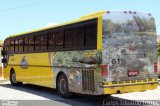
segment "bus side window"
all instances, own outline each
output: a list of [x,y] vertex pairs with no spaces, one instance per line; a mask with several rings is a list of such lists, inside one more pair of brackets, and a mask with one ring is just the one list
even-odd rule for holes
[[14,39],[12,37],[11,42],[11,53],[14,53],[15,49],[14,48]]
[[18,45],[19,47],[19,39],[17,37],[14,42],[15,44],[14,43],[15,49],[16,54],[17,53],[19,49]]
[[29,37],[29,51],[32,52],[34,51],[34,36],[30,36],[32,37]]
[[19,52],[23,52],[23,38],[19,38]]
[[80,26],[74,29],[73,42],[73,48],[76,49],[82,49],[84,46],[84,26]]
[[97,36],[97,23],[94,22],[94,23],[87,24],[86,26],[86,30],[85,43],[85,47],[88,48],[96,48]]
[[28,51],[28,37],[26,37],[24,38],[23,51],[26,52]]
[[39,51],[41,48],[41,35],[36,35],[35,38],[35,51]]
[[47,33],[42,35],[41,36],[41,50],[47,50]]
[[55,40],[54,42],[55,38],[54,40],[55,36],[53,32],[52,32],[48,34],[48,47],[46,47],[50,50],[53,50],[55,45]]
[[64,30],[58,30],[60,31],[55,31],[54,35],[55,33],[55,45],[56,49],[62,49],[63,48],[63,44],[64,34]]
[[10,39],[7,39],[4,43],[5,45],[3,46],[5,46],[7,51],[10,52]]
[[73,29],[66,29],[65,32],[65,43],[64,41],[65,45],[64,43],[65,48],[72,48],[72,44],[73,34]]

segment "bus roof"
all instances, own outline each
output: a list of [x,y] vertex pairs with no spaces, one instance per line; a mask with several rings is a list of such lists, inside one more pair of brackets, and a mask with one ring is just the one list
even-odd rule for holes
[[94,13],[83,16],[78,19],[68,22],[56,25],[47,27],[41,28],[34,30],[29,31],[27,32],[23,32],[18,34],[14,34],[8,37],[9,38],[10,37],[14,37],[27,34],[33,33],[46,30],[49,29],[55,28],[58,27],[65,25],[72,24],[74,23],[83,21],[91,19],[96,18],[100,16],[105,15],[103,14],[107,11],[101,11]]

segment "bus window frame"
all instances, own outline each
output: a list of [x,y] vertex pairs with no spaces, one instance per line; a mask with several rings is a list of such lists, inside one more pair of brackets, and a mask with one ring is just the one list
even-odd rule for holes
[[[69,51],[87,50],[97,50],[97,40],[95,41],[95,45],[92,47],[86,47],[85,43],[85,39],[83,42],[84,43],[83,45],[85,46],[81,47],[73,47],[73,40],[74,40],[72,37],[72,48],[66,48],[65,45],[65,30],[72,28],[74,32],[75,27],[76,28],[82,26],[84,26],[84,40],[86,37],[86,25],[92,23],[96,23],[96,27],[97,31],[96,32],[98,32],[98,18],[94,18],[94,19],[87,20],[75,23],[72,23],[67,25],[61,26],[54,28],[52,28],[36,32],[26,34],[17,36],[16,37],[12,37],[9,39],[14,39],[20,37],[18,38],[22,37],[23,39],[23,41],[24,43],[24,39],[27,38],[28,38],[28,45],[26,47],[29,49],[25,51],[25,45],[23,44],[23,52],[14,52],[10,54],[24,54],[33,53],[48,52],[54,52]],[[37,35],[41,34],[39,35],[41,35],[45,34],[47,37],[47,49],[45,50],[41,50],[41,49],[36,51],[35,48],[35,39],[34,42],[34,50],[30,51],[29,48],[30,44],[29,46],[29,38],[34,36],[35,37]],[[63,30],[63,47],[61,48],[55,48],[55,46],[50,48],[49,45],[49,40],[48,42],[50,34],[51,33],[55,33],[53,32],[57,31],[59,30]],[[98,38],[98,34],[96,33],[96,38]],[[53,43],[54,44],[55,42],[55,38]],[[73,31],[73,35],[74,37],[74,33]],[[11,52],[11,49],[10,50]]]

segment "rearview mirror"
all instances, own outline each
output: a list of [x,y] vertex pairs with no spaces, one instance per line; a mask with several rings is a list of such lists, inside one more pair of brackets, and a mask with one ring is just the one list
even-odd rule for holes
[[7,51],[5,50],[1,50],[1,55],[3,56],[7,55]]
[[7,63],[7,59],[3,58],[5,59],[2,59],[2,63],[5,64],[3,63]]

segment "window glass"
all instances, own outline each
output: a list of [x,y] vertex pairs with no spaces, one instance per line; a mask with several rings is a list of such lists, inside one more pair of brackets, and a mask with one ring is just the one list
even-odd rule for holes
[[11,51],[13,54],[14,50],[14,39],[11,39]]
[[4,42],[5,47],[6,46],[10,46],[10,39],[6,39]]
[[28,37],[23,38],[24,40],[24,46],[23,51],[27,52],[28,50]]
[[[70,25],[64,26],[65,30],[60,27],[60,29],[56,28],[57,29],[52,29],[52,33],[51,31],[46,33],[46,31],[38,35],[38,34],[33,36],[33,34],[30,34],[30,36],[26,37],[26,35],[21,36],[23,37],[22,39],[20,35],[18,38],[20,39],[15,39],[15,37],[10,40],[9,41],[10,44],[8,45],[11,45],[9,49],[13,52],[23,52],[21,51],[27,52],[31,52],[36,51],[43,52],[47,50],[59,51],[63,49],[66,50],[73,50],[92,49],[96,49],[97,39],[97,22],[93,21],[86,21],[88,22],[77,23]],[[37,33],[39,33],[38,31]]]
[[76,50],[77,49],[84,47],[84,26],[79,27],[74,29],[73,42],[73,46]]
[[19,52],[23,52],[23,38],[20,38],[19,41]]
[[66,29],[65,32],[65,48],[72,48],[72,43],[73,33],[73,29]]
[[8,40],[5,40],[4,45],[5,43],[4,47],[5,46],[7,51],[9,52],[10,50],[10,39],[6,39]]
[[63,43],[64,35],[63,30],[59,30],[61,31],[57,31],[53,34],[55,34],[55,45],[56,49],[60,49],[63,48]]
[[36,35],[35,38],[35,51],[37,51],[41,49],[41,35]]
[[18,43],[19,45],[18,41],[19,43],[18,39],[15,39],[14,41],[15,45],[14,43],[15,47],[15,52],[18,52],[19,47],[17,46],[19,46]]
[[54,48],[55,40],[54,42],[55,36],[55,35],[52,31],[50,34],[49,32],[48,39],[48,49],[51,50]]
[[96,47],[97,37],[97,24],[95,23],[89,23],[91,24],[87,24],[86,27],[86,34],[85,39],[86,37],[85,42],[85,46],[88,48],[92,48]]
[[32,51],[30,52],[34,51],[34,36],[30,36],[32,37],[29,37],[29,51]]
[[43,34],[42,36],[41,34],[41,48],[42,50],[46,50],[47,48],[47,34]]

